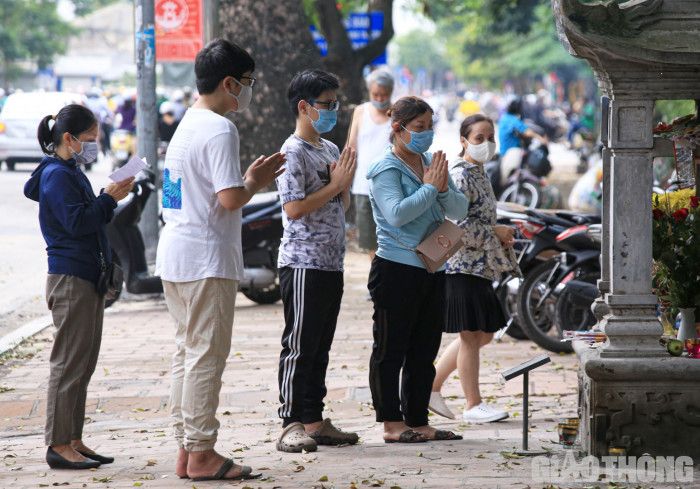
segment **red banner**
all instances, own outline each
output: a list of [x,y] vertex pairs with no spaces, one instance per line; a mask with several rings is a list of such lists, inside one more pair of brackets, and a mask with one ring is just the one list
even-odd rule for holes
[[203,37],[202,0],[155,0],[156,59],[160,62],[189,62],[193,61],[197,53],[203,46]]

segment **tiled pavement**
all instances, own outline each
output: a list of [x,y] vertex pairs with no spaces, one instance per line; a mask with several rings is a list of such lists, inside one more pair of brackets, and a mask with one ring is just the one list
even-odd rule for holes
[[[277,363],[282,325],[282,305],[256,306],[239,294],[235,320],[233,346],[224,375],[224,382],[218,414],[221,421],[218,449],[264,473],[262,480],[234,483],[194,483],[174,476],[175,444],[171,437],[168,417],[169,367],[174,330],[162,299],[119,303],[106,315],[102,348],[98,366],[90,386],[84,439],[89,446],[116,457],[116,463],[81,473],[49,470],[44,461],[43,429],[51,334],[50,328],[20,348],[0,368],[0,488],[60,487],[73,488],[124,488],[261,487],[266,488],[463,487],[543,487],[547,484],[531,482],[531,460],[511,458],[510,454],[521,442],[521,380],[501,383],[499,371],[543,352],[531,343],[508,340],[484,348],[481,379],[484,397],[511,412],[510,420],[484,426],[472,426],[431,416],[434,425],[463,432],[465,441],[411,445],[385,445],[380,427],[375,423],[368,386],[368,361],[371,349],[371,303],[366,301],[367,258],[351,252],[347,259],[345,296],[329,365],[327,414],[342,428],[359,431],[362,443],[352,447],[326,448],[310,454],[285,454],[275,451],[274,442],[281,427],[277,415]],[[576,357],[552,355],[553,362],[531,374],[531,447],[562,453],[565,449],[557,443],[556,422],[576,414]],[[453,410],[459,413],[461,395],[458,380],[451,380],[444,391]],[[445,336],[443,346],[452,339]]]

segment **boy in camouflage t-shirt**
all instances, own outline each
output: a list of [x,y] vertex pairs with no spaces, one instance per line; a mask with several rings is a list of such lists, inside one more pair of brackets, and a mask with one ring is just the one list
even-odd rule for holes
[[357,443],[356,433],[345,433],[335,428],[328,419],[323,420],[323,400],[326,394],[325,377],[343,291],[343,265],[345,250],[345,213],[350,201],[349,188],[353,180],[355,165],[355,152],[348,148],[340,155],[336,145],[320,137],[322,133],[330,131],[335,124],[338,107],[337,94],[338,82],[334,75],[317,70],[298,73],[291,82],[288,92],[290,107],[296,118],[296,129],[282,147],[287,159],[286,172],[276,180],[284,210],[283,215],[284,232],[279,252],[278,264],[285,320],[279,371],[280,402],[279,415],[283,420],[283,430],[277,443],[278,450],[289,452],[315,451],[318,444],[335,445]]

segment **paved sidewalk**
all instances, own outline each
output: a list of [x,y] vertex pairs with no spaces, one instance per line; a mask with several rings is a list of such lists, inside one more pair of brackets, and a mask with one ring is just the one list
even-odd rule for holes
[[[174,476],[175,442],[171,439],[168,414],[169,370],[174,331],[163,300],[119,303],[106,314],[101,356],[89,390],[85,442],[93,448],[116,457],[116,462],[93,471],[81,472],[51,471],[44,461],[43,429],[51,336],[49,329],[13,353],[15,358],[5,358],[0,370],[0,488],[49,487],[179,488],[236,486],[241,487],[285,488],[444,487],[544,487],[531,482],[531,460],[511,458],[510,453],[521,445],[521,379],[501,384],[499,371],[543,352],[530,342],[515,342],[509,338],[484,348],[481,379],[485,399],[509,410],[510,420],[484,426],[471,426],[431,416],[434,425],[463,432],[466,440],[412,445],[387,445],[382,442],[382,432],[374,417],[368,385],[368,362],[371,350],[371,303],[366,301],[367,258],[351,252],[347,259],[345,296],[331,357],[327,382],[329,389],[326,413],[342,428],[360,432],[361,442],[358,446],[335,448],[322,447],[313,454],[282,454],[273,445],[281,426],[277,417],[277,365],[283,321],[281,304],[258,307],[239,294],[231,353],[224,375],[224,382],[218,414],[222,423],[217,448],[264,473],[264,479],[239,483],[194,483]],[[577,398],[576,357],[552,355],[552,363],[539,369],[531,377],[531,447],[563,452],[554,428],[561,418],[575,416]],[[461,412],[461,395],[458,380],[450,380],[444,394],[456,397],[448,402],[455,412]],[[453,338],[445,335],[443,347]]]

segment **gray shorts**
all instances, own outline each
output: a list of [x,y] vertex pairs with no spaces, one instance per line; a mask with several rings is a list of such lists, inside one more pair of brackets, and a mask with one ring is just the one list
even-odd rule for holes
[[375,251],[377,247],[376,228],[369,196],[365,195],[355,195],[356,223],[358,230],[358,237],[359,247],[365,250]]

